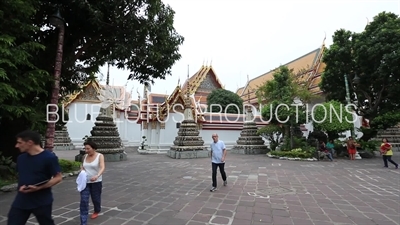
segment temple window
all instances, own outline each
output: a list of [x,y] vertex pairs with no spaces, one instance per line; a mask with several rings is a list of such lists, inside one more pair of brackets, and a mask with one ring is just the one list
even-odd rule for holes
[[89,114],[86,115],[86,120],[91,120],[91,115]]

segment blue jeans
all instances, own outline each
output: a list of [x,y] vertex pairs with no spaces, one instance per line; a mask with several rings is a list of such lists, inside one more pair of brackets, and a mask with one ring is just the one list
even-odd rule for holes
[[332,153],[326,153],[327,158],[331,161],[333,161],[333,158]]
[[94,212],[98,214],[101,210],[101,200],[102,186],[102,182],[96,182],[94,183],[87,183],[87,185],[85,189],[80,192],[81,197],[80,206],[80,215],[81,225],[87,225],[88,216],[89,212],[89,197],[91,197],[94,207]]

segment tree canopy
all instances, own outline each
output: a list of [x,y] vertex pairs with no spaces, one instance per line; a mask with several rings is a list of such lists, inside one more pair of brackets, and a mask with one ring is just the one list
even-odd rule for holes
[[[269,126],[274,126],[269,129],[260,129],[259,133],[271,137],[279,133],[282,133],[287,144],[291,133],[294,133],[292,129],[294,125],[299,125],[307,121],[307,116],[305,103],[309,102],[311,100],[312,96],[306,86],[300,84],[295,78],[295,73],[286,66],[281,66],[273,75],[273,79],[266,82],[256,91],[260,105],[264,103],[261,109],[261,114],[265,121],[269,121]],[[270,137],[270,141],[277,141]],[[289,148],[288,144],[286,147]]]
[[[243,113],[243,100],[235,93],[231,91],[224,89],[216,89],[210,93],[207,97],[207,104],[211,112],[219,112],[236,114]],[[221,106],[221,108],[216,106],[216,105]]]
[[49,80],[48,72],[35,65],[34,60],[38,53],[43,52],[46,46],[32,40],[31,36],[40,30],[31,23],[31,18],[35,13],[35,6],[34,1],[23,1],[5,0],[0,2],[0,75],[0,119],[11,119],[17,117],[24,117],[33,121],[36,126],[35,122],[41,119],[44,120],[44,114],[41,112],[45,110],[44,104],[39,104],[36,97],[39,94],[47,94],[46,84]]
[[[127,69],[126,78],[133,79],[143,83],[153,83],[157,79],[164,79],[171,74],[171,68],[177,60],[181,58],[179,47],[185,39],[177,33],[173,25],[175,13],[170,6],[166,5],[160,0],[114,0],[98,1],[94,0],[84,1],[77,0],[65,1],[52,0],[48,1],[36,0],[41,3],[34,20],[35,24],[42,28],[48,25],[48,16],[55,12],[56,8],[60,9],[61,14],[67,23],[64,48],[62,86],[67,87],[85,82],[88,74],[98,73],[100,67],[109,62],[121,69]],[[57,31],[52,29],[44,29],[36,34],[36,40],[46,46],[46,51],[41,54],[38,63],[41,67],[51,71],[53,66],[49,62],[53,62],[57,38]]]
[[271,123],[280,124],[297,124],[304,123],[306,119],[305,114],[305,103],[312,99],[311,94],[306,87],[298,83],[292,70],[285,66],[281,66],[273,75],[273,79],[266,82],[257,90],[257,95],[260,103],[265,103],[261,110],[262,116]]
[[[357,110],[358,114],[370,120],[371,129],[384,129],[392,126],[400,122],[400,118],[398,111],[400,100],[397,95],[400,88],[400,20],[399,16],[393,13],[383,12],[375,16],[372,22],[367,25],[362,33],[357,33],[341,29],[335,32],[333,36],[333,43],[324,55],[323,60],[326,65],[325,71],[322,76],[322,81],[320,86],[326,95],[328,100],[337,100],[345,103],[345,83],[344,76],[348,77],[352,101],[357,103]],[[353,79],[357,76],[359,82],[352,83]],[[367,141],[370,137],[364,136]]]
[[339,138],[338,134],[347,130],[354,129],[353,120],[353,114],[347,111],[352,110],[348,106],[347,110],[345,105],[337,101],[332,100],[332,101],[322,103],[321,105],[316,105],[312,113],[313,125],[314,129],[328,133],[328,138],[333,140]]

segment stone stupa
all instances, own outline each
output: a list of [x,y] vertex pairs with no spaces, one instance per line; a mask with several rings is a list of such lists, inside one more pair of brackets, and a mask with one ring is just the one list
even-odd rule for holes
[[174,144],[167,153],[168,156],[175,159],[184,159],[201,158],[205,158],[209,157],[209,153],[204,145],[204,140],[199,136],[199,132],[198,127],[195,121],[191,105],[191,101],[189,92],[190,88],[189,77],[188,78],[188,86],[185,100],[184,115],[184,119],[181,124],[179,128],[178,135],[173,142]]
[[[123,161],[127,160],[127,155],[125,151],[116,125],[113,120],[113,118],[110,114],[109,106],[105,112],[102,109],[100,115],[96,119],[95,125],[92,129],[91,136],[87,138],[88,141],[92,141],[97,144],[98,147],[97,152],[104,154],[105,161],[111,162],[116,161]],[[78,154],[75,158],[76,161],[82,161],[82,157],[85,153],[85,150],[81,150],[79,156]]]
[[67,127],[64,125],[61,130],[57,130],[55,131],[54,142],[54,150],[74,150],[74,146],[69,136],[69,134],[67,130]]
[[265,143],[261,136],[257,134],[258,129],[256,124],[254,121],[254,116],[252,110],[250,106],[248,106],[246,112],[245,120],[243,124],[243,128],[237,141],[237,144],[232,148],[230,152],[236,154],[266,154],[269,150],[268,146],[263,143]]

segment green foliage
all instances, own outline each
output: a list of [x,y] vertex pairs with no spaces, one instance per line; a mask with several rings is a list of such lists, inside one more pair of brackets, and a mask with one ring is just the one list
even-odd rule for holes
[[[304,104],[310,100],[311,94],[307,89],[307,88],[297,83],[294,77],[293,71],[288,69],[286,66],[281,66],[273,75],[274,79],[266,82],[257,90],[257,95],[260,103],[266,102],[267,104],[261,108],[261,115],[268,121],[273,124],[300,124],[306,121],[305,105]],[[301,103],[295,102],[296,99],[302,101]]]
[[[75,0],[61,2],[56,0],[44,1],[40,0],[41,6],[37,12],[34,23],[41,27],[49,22],[44,19],[55,10],[54,4],[58,6],[63,17],[68,24],[65,37],[62,86],[77,88],[74,82],[79,84],[91,74],[98,72],[100,67],[109,62],[121,69],[126,69],[128,72],[126,76],[130,73],[129,79],[137,80],[141,83],[152,83],[157,79],[164,79],[171,74],[171,68],[180,57],[179,48],[185,39],[178,34],[173,26],[175,13],[170,6],[165,4],[160,0],[146,0],[140,1],[132,0],[97,1],[91,0],[87,1]],[[57,30],[42,31],[36,36],[37,40],[49,47],[40,62],[44,66],[44,62],[53,62],[54,58],[57,36]],[[48,65],[46,68],[51,69]]]
[[39,126],[45,119],[43,112],[45,108],[43,103],[35,102],[37,97],[41,94],[46,94],[46,82],[50,80],[49,74],[35,65],[34,61],[38,53],[44,50],[45,46],[32,40],[32,36],[39,31],[38,27],[33,24],[31,19],[35,14],[36,6],[34,1],[1,0],[0,5],[0,28],[1,32],[0,37],[0,119],[14,119],[23,117],[28,120],[31,120],[33,126]]
[[312,158],[313,156],[313,151],[312,153],[311,149],[305,149],[297,148],[290,151],[272,151],[268,154],[279,157],[297,158],[305,159],[308,158]]
[[370,126],[377,129],[386,129],[396,124],[396,121],[400,121],[400,113],[397,108],[397,110],[388,111],[385,113],[377,115],[370,123]]
[[347,109],[345,105],[337,101],[331,100],[331,101],[323,103],[320,105],[315,107],[313,111],[313,125],[315,129],[326,132],[328,133],[329,139],[335,139],[339,136],[337,134],[348,130],[353,129],[353,115],[349,112],[351,108]]
[[80,169],[81,163],[79,162],[63,159],[59,159],[59,163],[61,168],[61,171],[65,173],[68,172],[72,172]]
[[[210,93],[207,97],[207,104],[210,108],[209,111],[214,112],[230,113],[235,114],[242,114],[243,112],[243,100],[235,93],[225,89],[216,89]],[[221,108],[217,107],[221,105]],[[221,110],[222,107],[222,112]]]
[[[16,165],[13,162],[12,157],[8,157],[4,156],[2,152],[0,152],[0,179],[8,180],[11,179],[15,178],[16,173],[14,168],[12,164]],[[1,187],[1,183],[0,185]]]
[[369,152],[373,152],[379,150],[380,145],[380,141],[372,140],[366,141],[362,140],[358,140],[357,143],[359,143],[361,148],[364,150],[368,151]]
[[[400,20],[399,16],[393,13],[382,12],[375,16],[373,21],[367,25],[362,33],[356,33],[342,29],[335,32],[333,36],[333,44],[325,51],[323,59],[326,65],[320,86],[326,95],[328,100],[337,100],[343,102],[345,101],[345,86],[344,75],[347,75],[350,85],[351,98],[354,101],[357,95],[359,114],[370,120],[371,129],[386,128],[394,125],[400,122],[400,116],[395,115],[400,103],[400,98],[398,98],[398,90],[400,90],[400,52],[396,50],[400,49]],[[351,83],[356,74],[360,79],[358,85]],[[372,137],[364,134],[363,140],[367,140]]]
[[279,144],[279,137],[282,133],[283,131],[282,127],[275,125],[267,125],[263,127],[259,129],[258,128],[257,135],[260,135],[264,137],[269,141],[270,149],[274,151]]
[[273,75],[273,79],[266,82],[257,90],[256,94],[260,104],[265,103],[267,104],[261,107],[261,116],[272,125],[283,125],[283,138],[287,141],[290,136],[290,127],[304,123],[307,121],[307,116],[305,106],[305,104],[311,100],[312,96],[307,87],[298,83],[295,78],[295,74],[285,66],[281,66]]

